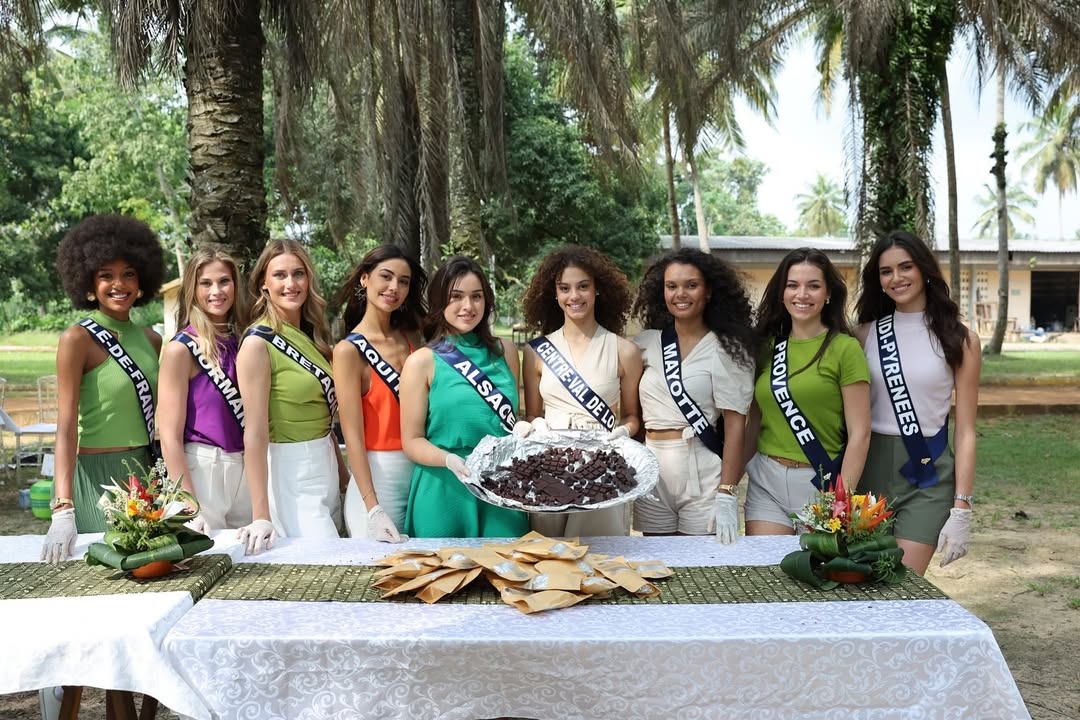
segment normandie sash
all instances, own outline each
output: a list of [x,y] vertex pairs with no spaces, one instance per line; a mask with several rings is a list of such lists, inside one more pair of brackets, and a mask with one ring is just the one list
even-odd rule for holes
[[229,408],[234,419],[240,428],[244,428],[244,409],[238,388],[231,378],[222,369],[213,367],[203,353],[195,339],[182,330],[174,336],[173,340],[182,343],[189,351],[195,360],[201,372],[208,377],[211,383],[218,391]]

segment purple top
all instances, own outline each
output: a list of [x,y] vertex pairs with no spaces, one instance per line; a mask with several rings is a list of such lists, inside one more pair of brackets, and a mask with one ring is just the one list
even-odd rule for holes
[[[183,437],[185,442],[196,442],[218,447],[227,452],[239,452],[243,450],[243,428],[239,425],[221,393],[214,385],[205,371],[199,366],[199,371],[190,381],[187,402],[187,412]],[[239,343],[236,337],[231,335],[219,341],[218,348],[221,368],[234,384],[237,380],[236,359]],[[194,338],[197,332],[189,325],[184,331]]]

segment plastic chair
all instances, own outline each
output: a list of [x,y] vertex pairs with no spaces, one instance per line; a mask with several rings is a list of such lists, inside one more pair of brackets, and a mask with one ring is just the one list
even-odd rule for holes
[[56,374],[38,377],[37,383],[38,405],[38,422],[56,424],[58,413],[58,383]]
[[25,426],[18,425],[13,418],[0,407],[0,431],[8,431],[14,433],[16,440],[16,448],[14,458],[14,467],[15,479],[17,483],[22,465],[22,439],[24,435],[36,436],[40,438],[44,436],[52,436],[55,442],[57,427],[56,423],[37,423]]

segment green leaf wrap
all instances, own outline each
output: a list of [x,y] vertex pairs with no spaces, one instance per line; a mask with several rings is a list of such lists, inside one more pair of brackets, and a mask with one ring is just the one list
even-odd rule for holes
[[213,540],[201,534],[188,531],[172,539],[173,541],[162,547],[128,554],[118,552],[104,543],[94,543],[89,546],[86,558],[89,565],[106,565],[126,572],[155,561],[166,561],[175,562],[209,549],[214,546]]
[[842,555],[838,534],[819,532],[812,532],[800,535],[800,547],[807,551],[826,558]]
[[815,566],[822,564],[810,551],[803,550],[790,553],[781,560],[780,567],[788,575],[793,578],[807,583],[824,590],[830,590],[838,586],[837,582],[820,577],[814,571]]

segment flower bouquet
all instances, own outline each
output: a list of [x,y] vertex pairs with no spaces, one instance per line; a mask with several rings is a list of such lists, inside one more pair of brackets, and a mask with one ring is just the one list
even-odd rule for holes
[[101,543],[92,543],[86,552],[89,565],[106,565],[142,577],[153,577],[171,572],[174,563],[213,547],[213,540],[184,526],[199,514],[198,504],[193,495],[182,489],[180,479],[169,479],[164,462],[159,459],[141,479],[132,472],[123,486],[114,480],[111,485],[101,486],[106,491],[99,500],[108,528]]
[[871,494],[848,494],[841,479],[838,475],[831,489],[819,492],[801,511],[790,515],[797,529],[806,531],[800,537],[801,550],[788,554],[781,562],[781,569],[791,577],[826,590],[834,588],[840,583],[851,583],[867,581],[899,584],[904,578],[907,570],[902,563],[903,551],[888,531],[893,515],[885,498],[876,498]]

